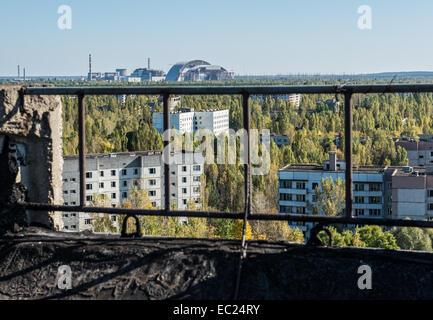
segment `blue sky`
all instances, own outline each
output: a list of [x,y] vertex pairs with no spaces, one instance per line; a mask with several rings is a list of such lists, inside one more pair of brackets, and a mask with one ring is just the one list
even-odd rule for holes
[[[2,0],[0,11],[0,76],[15,75],[18,64],[26,68],[27,75],[86,75],[88,66],[88,54],[93,53],[93,71],[112,71],[116,68],[126,68],[130,71],[147,65],[147,57],[151,58],[152,66],[167,71],[173,63],[184,60],[199,59],[222,65],[238,74],[339,73],[361,73],[395,71],[433,71],[433,0],[400,1],[396,0],[304,0],[300,1],[284,0],[220,0],[216,1],[200,0],[121,0],[45,0],[41,1],[27,0],[16,1]],[[57,10],[62,3],[72,8],[72,30],[60,30],[57,26],[58,15]],[[372,9],[372,30],[361,30],[357,27],[358,15],[357,10],[360,5],[369,5]]]

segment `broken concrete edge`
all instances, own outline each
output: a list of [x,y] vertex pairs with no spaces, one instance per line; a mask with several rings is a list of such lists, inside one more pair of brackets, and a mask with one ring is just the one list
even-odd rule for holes
[[[11,85],[0,86],[0,145],[2,150],[9,153],[9,158],[14,158],[19,165],[18,172],[4,170],[0,177],[1,181],[7,175],[14,175],[14,182],[7,185],[2,185],[2,192],[10,193],[19,184],[26,188],[25,201],[54,204],[62,204],[62,168],[63,164],[62,149],[62,104],[59,96],[23,96],[21,91],[23,87]],[[41,225],[58,230],[64,228],[60,213],[26,210],[26,225]],[[14,209],[5,209],[4,214],[14,217]],[[9,163],[0,163],[0,166],[9,167]],[[21,227],[23,221],[16,221]],[[17,212],[21,209],[16,207]]]
[[[233,239],[186,238],[153,236],[144,236],[140,238],[123,238],[117,235],[109,235],[95,234],[89,231],[77,232],[58,232],[43,228],[37,227],[27,227],[19,232],[13,233],[8,233],[0,238],[0,243],[9,242],[55,242],[60,241],[75,242],[73,241],[85,242],[124,243],[153,243],[161,242],[174,243],[193,242],[195,246],[203,243],[226,244],[230,244],[235,252],[240,252],[241,244],[241,240]],[[260,251],[268,253],[271,251],[279,250],[283,252],[292,251],[320,251],[350,256],[354,254],[368,256],[382,257],[386,259],[408,260],[414,262],[433,264],[433,253],[425,251],[397,250],[363,247],[314,246],[308,245],[302,243],[279,241],[257,240],[247,240],[247,253]]]

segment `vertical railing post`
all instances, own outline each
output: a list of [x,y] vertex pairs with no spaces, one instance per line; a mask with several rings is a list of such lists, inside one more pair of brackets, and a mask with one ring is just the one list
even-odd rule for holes
[[251,179],[251,159],[250,132],[250,114],[249,93],[242,93],[243,117],[243,126],[246,132],[247,136],[245,150],[247,156],[247,160],[244,166],[245,211],[244,212],[243,227],[241,245],[241,253],[236,280],[234,294],[234,298],[236,301],[239,297],[239,294],[241,277],[243,260],[246,258],[246,232],[247,228],[248,218],[252,211],[252,202]]
[[352,112],[351,101],[352,93],[347,91],[344,93],[345,99],[345,161],[346,165],[345,174],[345,198],[346,218],[353,218],[353,184],[352,179],[353,179],[352,156]]
[[170,199],[171,201],[170,180],[170,168],[169,161],[171,150],[168,150],[168,146],[170,142],[170,135],[168,134],[170,127],[170,112],[168,103],[169,99],[169,94],[165,93],[163,96],[163,125],[164,131],[163,135],[167,135],[164,141],[164,148],[165,152],[163,152],[164,168],[164,181],[165,203],[165,211],[168,212],[171,210]]
[[79,145],[79,161],[80,183],[80,206],[85,208],[86,204],[86,134],[85,115],[84,94],[81,93],[77,95],[78,101],[78,123]]

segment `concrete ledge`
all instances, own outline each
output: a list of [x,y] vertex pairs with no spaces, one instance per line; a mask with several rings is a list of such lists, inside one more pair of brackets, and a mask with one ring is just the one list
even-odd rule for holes
[[[0,298],[5,299],[198,299],[232,299],[239,258],[239,241],[180,239],[164,238],[120,239],[113,237],[100,238],[81,234],[69,235],[33,229],[24,234],[4,239],[0,241]],[[239,299],[433,299],[433,254],[421,252],[411,252],[356,248],[311,248],[303,245],[252,241],[248,245],[248,256],[243,265]],[[64,291],[57,288],[57,272],[60,265],[70,265],[72,272],[72,290]],[[368,264],[373,270],[372,290],[359,290],[357,284],[360,274],[356,273],[361,264]]]

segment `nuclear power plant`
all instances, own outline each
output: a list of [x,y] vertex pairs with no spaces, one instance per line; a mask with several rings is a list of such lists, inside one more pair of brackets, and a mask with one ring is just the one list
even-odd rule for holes
[[194,60],[183,62],[178,62],[171,67],[167,74],[161,70],[151,68],[150,62],[150,58],[147,59],[147,67],[141,68],[136,68],[129,76],[126,68],[119,68],[115,69],[115,72],[92,72],[92,55],[89,53],[89,67],[87,79],[89,81],[106,81],[115,82],[113,81],[140,82],[183,81],[221,81],[232,80],[234,77],[234,73],[227,71],[223,66],[215,65],[203,60]]

